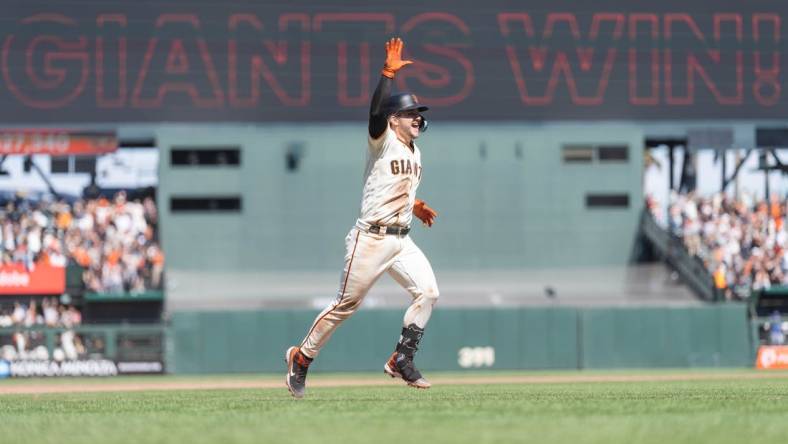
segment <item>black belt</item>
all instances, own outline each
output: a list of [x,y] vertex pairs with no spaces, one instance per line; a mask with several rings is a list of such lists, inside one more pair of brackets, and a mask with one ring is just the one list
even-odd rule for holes
[[375,225],[371,225],[368,232],[378,234],[402,235],[403,236],[408,234],[410,230],[410,227],[384,226]]

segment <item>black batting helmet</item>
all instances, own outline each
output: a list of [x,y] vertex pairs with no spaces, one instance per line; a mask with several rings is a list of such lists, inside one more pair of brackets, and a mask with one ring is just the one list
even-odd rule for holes
[[415,110],[419,112],[427,111],[429,107],[419,104],[417,96],[409,93],[398,93],[389,97],[385,103],[384,108],[386,111],[386,115],[390,115],[405,111]]
[[[416,95],[408,93],[398,93],[390,96],[386,101],[384,105],[385,115],[388,116],[402,112],[414,110],[420,113],[428,110],[428,107],[420,104]],[[422,115],[419,129],[422,132],[426,131],[428,124],[427,120]]]

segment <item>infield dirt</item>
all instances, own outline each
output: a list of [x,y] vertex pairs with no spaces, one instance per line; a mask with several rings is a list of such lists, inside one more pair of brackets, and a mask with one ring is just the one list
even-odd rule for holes
[[[186,390],[259,389],[284,388],[284,380],[276,375],[256,376],[177,377],[164,376],[100,378],[34,379],[0,381],[0,395],[19,394],[78,393]],[[435,385],[539,384],[626,382],[695,381],[709,380],[760,379],[788,378],[788,372],[774,371],[763,371],[733,370],[729,371],[678,371],[659,373],[628,373],[622,372],[591,374],[580,372],[561,374],[516,374],[512,373],[498,374],[442,374],[429,379]],[[382,374],[378,376],[373,374],[353,375],[318,375],[309,379],[307,387],[318,388],[382,386],[402,383]]]

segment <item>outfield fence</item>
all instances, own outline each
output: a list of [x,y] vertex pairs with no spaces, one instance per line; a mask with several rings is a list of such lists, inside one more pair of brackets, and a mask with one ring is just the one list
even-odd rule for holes
[[[744,367],[753,366],[754,344],[745,304],[725,304],[693,307],[616,307],[612,308],[540,307],[461,309],[439,309],[435,311],[426,331],[418,358],[419,366],[426,370],[514,369],[594,369],[619,368]],[[175,373],[276,372],[283,369],[282,358],[287,347],[300,341],[317,313],[312,310],[268,310],[264,311],[224,311],[178,312],[172,314],[167,347],[168,371]],[[403,310],[370,310],[359,311],[339,328],[314,364],[315,369],[330,371],[379,371],[392,351],[399,335]]]

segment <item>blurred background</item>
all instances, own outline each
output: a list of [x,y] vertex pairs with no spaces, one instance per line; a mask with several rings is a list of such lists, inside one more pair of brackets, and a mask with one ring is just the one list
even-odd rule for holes
[[[282,351],[301,340],[316,313],[335,297],[344,253],[344,237],[358,215],[366,150],[368,107],[384,58],[383,41],[397,35],[405,41],[405,57],[416,61],[397,75],[397,90],[414,92],[429,107],[430,130],[419,139],[424,169],[419,195],[440,213],[435,227],[416,227],[411,235],[433,264],[442,295],[419,358],[424,370],[753,366],[759,347],[781,346],[788,327],[788,261],[786,247],[788,115],[784,94],[783,5],[762,1],[719,1],[712,6],[667,0],[660,3],[539,1],[344,2],[340,1],[50,1],[8,1],[0,32],[0,376],[247,372],[280,371]],[[342,326],[315,365],[327,370],[378,370],[394,346],[409,296],[385,275],[366,297],[364,308]],[[769,352],[759,365],[788,364],[781,348],[763,348]]]

